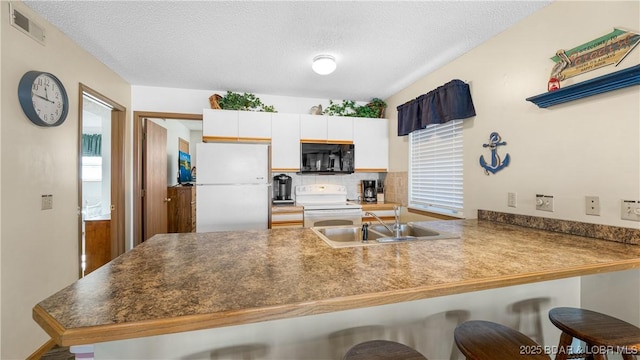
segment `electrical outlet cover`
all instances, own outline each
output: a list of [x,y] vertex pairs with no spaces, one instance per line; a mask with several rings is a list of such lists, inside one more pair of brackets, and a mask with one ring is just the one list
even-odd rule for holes
[[636,221],[640,222],[640,201],[628,200],[622,200],[621,205],[621,219],[623,220]]
[[590,215],[599,216],[600,214],[600,206],[599,197],[597,196],[586,196],[585,199],[585,206],[586,212],[585,210],[586,215]]
[[552,212],[554,211],[554,197],[549,195],[536,194],[536,210],[538,210]]

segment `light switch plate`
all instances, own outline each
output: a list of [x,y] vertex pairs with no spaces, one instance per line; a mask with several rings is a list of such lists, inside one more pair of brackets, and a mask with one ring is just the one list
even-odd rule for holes
[[640,201],[630,200],[621,200],[621,219],[623,220],[636,221],[640,222]]
[[48,210],[53,208],[53,195],[49,194],[45,194],[47,195],[42,195],[41,200],[41,210]]
[[509,192],[508,195],[507,203],[508,207],[517,207],[517,193],[513,192]]

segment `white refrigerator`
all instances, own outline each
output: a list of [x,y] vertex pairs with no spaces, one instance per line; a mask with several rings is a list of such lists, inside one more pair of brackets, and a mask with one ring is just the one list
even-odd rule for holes
[[270,152],[269,144],[213,143],[197,143],[196,148],[196,232],[206,232],[240,230],[266,229],[270,227],[271,205]]

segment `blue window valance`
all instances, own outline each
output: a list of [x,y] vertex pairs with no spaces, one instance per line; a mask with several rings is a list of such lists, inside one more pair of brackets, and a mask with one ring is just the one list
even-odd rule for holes
[[398,113],[398,136],[405,136],[416,130],[425,129],[428,125],[444,123],[452,120],[468,118],[476,115],[475,110],[471,96],[469,85],[460,80],[455,79],[433,90],[397,107]]

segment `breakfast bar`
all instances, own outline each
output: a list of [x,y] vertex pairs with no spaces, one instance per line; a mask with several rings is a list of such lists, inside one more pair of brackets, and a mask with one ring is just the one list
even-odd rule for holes
[[331,248],[308,228],[229,232],[168,234],[158,235],[35,305],[32,318],[59,344],[65,346],[101,343],[236,326],[255,326],[259,323],[298,318],[312,319],[316,315],[401,304],[434,298],[478,293],[482,291],[640,268],[640,247],[636,241],[615,242],[488,221],[473,220],[429,221],[424,224],[430,228],[456,234],[460,238],[408,242],[365,247]]

